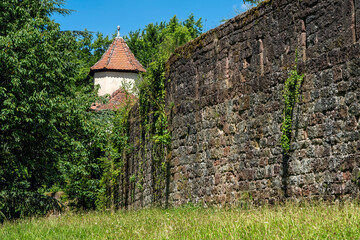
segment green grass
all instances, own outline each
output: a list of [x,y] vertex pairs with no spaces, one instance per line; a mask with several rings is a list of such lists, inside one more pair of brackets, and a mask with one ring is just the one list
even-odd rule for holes
[[322,203],[303,205],[288,204],[281,206],[256,208],[248,210],[242,209],[220,209],[212,208],[206,209],[188,206],[175,209],[150,209],[135,211],[120,211],[114,214],[103,212],[94,212],[83,214],[68,213],[59,217],[37,218],[4,223],[0,228],[0,239],[114,239],[360,239],[360,204],[350,203],[334,205]]

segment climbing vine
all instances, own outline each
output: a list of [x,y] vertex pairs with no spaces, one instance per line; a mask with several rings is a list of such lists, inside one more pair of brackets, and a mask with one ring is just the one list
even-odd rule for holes
[[[149,24],[145,30],[130,33],[129,37],[125,37],[127,43],[131,50],[142,65],[146,68],[146,72],[141,74],[141,81],[136,82],[138,102],[134,110],[138,107],[139,115],[134,121],[130,129],[129,109],[124,108],[116,119],[110,132],[111,136],[102,161],[105,167],[104,174],[102,181],[103,186],[102,193],[99,199],[100,205],[108,207],[120,204],[125,207],[143,196],[147,192],[151,191],[152,202],[162,204],[165,196],[165,204],[168,194],[170,164],[167,159],[171,140],[171,136],[168,126],[168,115],[165,105],[165,63],[177,47],[200,35],[202,28],[201,19],[197,20],[191,14],[187,20],[180,22],[175,15],[168,23],[154,24]],[[130,141],[133,146],[129,147]]]
[[129,142],[129,114],[134,102],[134,100],[126,89],[123,90],[126,96],[125,101],[121,106],[114,110],[114,114],[107,120],[111,122],[111,127],[108,131],[107,143],[102,150],[104,152],[103,157],[99,159],[104,170],[103,175],[100,182],[101,190],[98,197],[97,204],[99,209],[109,208],[113,211],[124,205],[124,201],[122,193],[120,191],[121,180],[124,176],[124,166],[127,154],[129,154],[132,148]]
[[284,104],[285,104],[283,112],[283,120],[281,129],[282,133],[281,142],[281,146],[285,155],[288,155],[290,150],[291,138],[292,125],[293,121],[292,120],[293,112],[295,105],[298,101],[299,97],[299,91],[304,78],[304,74],[300,75],[297,70],[298,56],[296,52],[295,64],[294,68],[290,72],[289,76],[285,82],[284,87],[283,94]]
[[[163,57],[159,57],[156,61],[152,62],[148,68],[140,88],[139,100],[140,104],[139,108],[140,112],[141,136],[142,141],[140,145],[144,154],[150,151],[153,181],[152,182],[152,187],[154,195],[154,201],[160,200],[163,196],[167,174],[166,172],[167,168],[166,153],[171,141],[171,137],[168,128],[167,114],[165,110],[165,62],[167,58]],[[139,179],[144,178],[141,175]],[[147,146],[150,146],[148,150]],[[139,170],[143,170],[141,167]]]

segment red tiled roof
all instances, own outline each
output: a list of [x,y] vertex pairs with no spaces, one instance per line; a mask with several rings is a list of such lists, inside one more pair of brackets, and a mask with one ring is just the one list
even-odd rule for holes
[[93,110],[97,111],[104,110],[114,110],[119,108],[125,105],[127,101],[131,101],[131,103],[134,103],[135,102],[137,98],[133,95],[131,94],[127,94],[121,89],[119,89],[115,91],[111,96],[108,103],[104,104],[96,103],[92,105],[90,109]]
[[143,72],[147,72],[143,67],[138,61],[127,45],[123,38],[117,37],[115,39],[99,61],[95,65],[90,68],[90,75],[93,75],[97,71],[111,70],[112,71],[120,71]]

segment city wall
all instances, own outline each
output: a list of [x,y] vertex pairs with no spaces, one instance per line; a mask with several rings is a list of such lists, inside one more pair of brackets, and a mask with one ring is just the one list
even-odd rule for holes
[[[140,138],[137,110],[132,111],[130,125],[131,141],[137,145],[128,160],[123,181],[126,205],[135,208],[159,204],[180,205],[190,202],[208,205],[237,205],[242,201],[267,202],[272,203],[286,199],[326,198],[331,199],[357,197],[359,192],[360,168],[360,0],[273,0],[263,2],[257,7],[232,19],[176,50],[167,64],[166,99],[172,142],[166,153],[166,166],[161,174],[152,167],[154,162],[150,154],[152,146]],[[300,90],[301,98],[294,108],[291,147],[289,157],[284,156],[280,143],[284,104],[283,95],[284,82],[295,65],[296,51],[298,55],[297,71],[305,76]],[[138,176],[139,167],[142,171],[141,188],[136,188],[136,180],[132,184],[129,176]],[[159,175],[163,179],[159,186],[155,184]],[[139,144],[144,144],[147,151],[140,150]]]

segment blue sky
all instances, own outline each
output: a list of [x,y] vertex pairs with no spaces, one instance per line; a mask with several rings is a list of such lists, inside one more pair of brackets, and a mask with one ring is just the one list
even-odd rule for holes
[[205,32],[219,25],[222,19],[229,19],[236,16],[236,12],[242,12],[247,9],[242,0],[209,0],[205,1],[193,0],[184,0],[180,1],[174,0],[131,0],[67,0],[65,8],[77,10],[69,16],[53,15],[52,18],[61,25],[61,30],[82,30],[87,29],[94,32],[100,32],[107,36],[113,34],[116,30],[117,25],[121,25],[121,35],[126,35],[129,31],[133,31],[144,28],[147,24],[164,21],[168,21],[172,16],[176,15],[181,20],[185,20],[192,12],[196,19],[202,17]]

